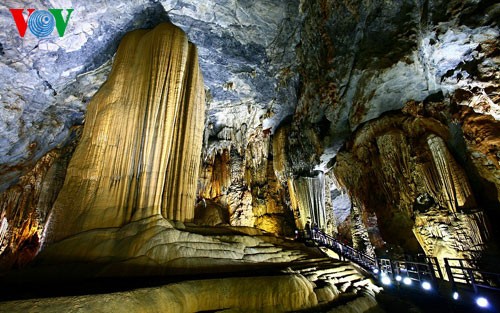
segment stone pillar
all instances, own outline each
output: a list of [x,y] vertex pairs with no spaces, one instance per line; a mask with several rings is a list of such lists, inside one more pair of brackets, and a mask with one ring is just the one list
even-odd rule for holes
[[107,81],[93,98],[88,107],[82,138],[70,162],[65,182],[54,207],[47,236],[50,241],[56,241],[87,230],[99,228],[118,227],[132,221],[159,214],[168,219],[187,221],[193,220],[202,142],[204,119],[204,83],[199,67],[196,47],[190,43],[182,30],[171,24],[161,24],[153,30],[137,30],[126,35],[119,46],[111,73]]

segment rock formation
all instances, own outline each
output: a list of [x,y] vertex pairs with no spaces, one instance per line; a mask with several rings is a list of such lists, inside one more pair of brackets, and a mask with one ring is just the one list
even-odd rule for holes
[[104,310],[140,312],[148,311],[177,312],[191,312],[225,310],[271,312],[288,312],[319,308],[335,312],[366,312],[378,306],[374,296],[381,289],[362,276],[353,266],[345,263],[323,258],[302,261],[291,265],[287,268],[274,272],[272,276],[246,277],[232,277],[216,279],[206,279],[190,280],[158,287],[137,289],[103,294],[66,297],[56,297],[48,299],[38,299],[22,300],[0,303],[0,309],[12,312],[36,307],[39,312],[48,312],[56,310],[64,310],[68,312],[83,312]]
[[0,262],[0,268],[20,267],[24,266],[34,258],[39,250],[45,229],[46,224],[54,203],[63,185],[69,160],[81,133],[81,127],[73,130],[74,138],[71,144],[64,148],[57,148],[48,153],[38,161],[31,171],[21,177],[18,183],[12,186],[3,193],[0,198],[1,219],[0,226],[0,254],[3,258]]
[[[473,256],[478,259],[490,234],[482,210],[477,204],[468,179],[465,172],[452,155],[445,141],[450,136],[446,126],[439,121],[429,117],[416,117],[400,114],[392,114],[366,124],[356,132],[352,141],[348,143],[345,152],[340,152],[334,169],[338,179],[349,191],[352,197],[360,206],[359,215],[366,220],[362,224],[368,225],[368,215],[374,212],[378,221],[378,228],[371,237],[378,236],[378,230],[385,242],[403,247],[405,251],[416,253],[422,248],[427,255],[443,258],[466,257]],[[383,247],[385,243],[378,241],[379,248]]]
[[297,202],[299,210],[301,225],[305,225],[308,221],[311,225],[316,225],[322,229],[326,226],[325,196],[324,178],[322,174],[315,177],[301,177],[294,180],[294,188],[296,195]]
[[118,50],[110,77],[89,104],[87,118],[81,139],[69,165],[65,183],[54,205],[48,232],[49,240],[56,241],[71,235],[93,229],[122,226],[132,221],[159,214],[168,219],[187,221],[193,220],[197,184],[196,180],[201,152],[204,112],[204,95],[203,80],[199,70],[196,49],[181,30],[170,24],[163,24],[151,31],[135,31],[124,37]]
[[[245,304],[220,297],[224,288],[238,286],[238,294],[251,293],[230,276],[217,282],[183,282],[173,286],[92,298],[54,299],[50,305],[77,307],[81,301],[91,302],[96,311],[107,301],[118,308],[127,297],[141,297],[150,291],[168,300],[140,305],[160,307],[179,293],[186,296],[176,307],[165,306],[166,310],[213,310],[242,307],[247,310],[295,310],[327,305],[352,287],[361,294],[372,287],[358,289],[332,274],[336,267],[302,271],[294,266],[313,256],[302,247],[278,237],[291,237],[296,230],[304,229],[308,222],[371,255],[399,257],[423,252],[438,257],[496,258],[500,229],[493,224],[500,219],[500,112],[499,5],[492,0],[366,1],[291,1],[140,0],[111,6],[99,1],[74,2],[74,12],[64,37],[18,37],[7,3],[0,4],[0,21],[7,31],[0,35],[0,75],[0,116],[0,267],[24,267],[38,254],[34,264],[45,269],[62,269],[64,274],[131,275],[137,272],[160,275],[256,269],[268,265],[278,274],[284,291],[301,295],[296,302],[291,296],[282,302],[263,294],[273,294],[275,283],[263,277],[253,280],[263,290]],[[215,295],[206,303],[198,302],[188,288]],[[368,310],[373,300],[358,299]],[[46,6],[60,6],[60,1],[44,1]],[[19,0],[19,8],[32,5],[29,1]],[[8,306],[41,304],[29,301]]]
[[[216,203],[224,209],[229,218],[228,223],[234,226],[244,226],[257,227],[268,232],[283,235],[292,235],[294,223],[289,203],[289,195],[288,190],[276,176],[280,174],[274,167],[280,165],[272,160],[271,139],[268,131],[259,127],[246,139],[246,143],[239,149],[234,146],[234,142],[241,142],[241,138],[233,137],[234,141],[228,147],[224,147],[220,150],[209,150],[205,157],[200,176],[200,184],[199,197]],[[232,135],[228,135],[230,139]]]

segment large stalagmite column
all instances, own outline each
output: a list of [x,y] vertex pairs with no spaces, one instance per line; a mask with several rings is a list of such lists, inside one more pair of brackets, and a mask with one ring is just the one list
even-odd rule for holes
[[127,34],[120,44],[109,79],[102,87],[89,104],[82,138],[69,165],[65,183],[54,206],[47,237],[49,241],[56,241],[68,236],[91,229],[121,226],[129,222],[159,213],[168,219],[188,221],[193,218],[204,121],[204,90],[203,79],[199,68],[196,48],[189,43],[183,31],[171,24],[163,24],[150,31],[140,30]]

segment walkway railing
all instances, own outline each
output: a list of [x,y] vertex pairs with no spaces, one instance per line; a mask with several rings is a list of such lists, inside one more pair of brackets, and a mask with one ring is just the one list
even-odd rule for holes
[[[470,266],[475,262],[465,259],[458,259],[444,258],[444,268],[446,272],[446,277],[442,274],[441,266],[437,258],[426,256],[421,258],[419,262],[402,260],[393,260],[385,258],[376,259],[350,246],[339,241],[333,237],[318,230],[312,230],[309,238],[319,245],[327,248],[337,253],[340,259],[347,259],[359,265],[372,273],[381,280],[382,284],[389,284],[394,281],[401,285],[409,285],[418,284],[424,289],[429,290],[433,289],[437,290],[441,284],[448,280],[451,285],[454,299],[458,299],[458,295],[457,290],[463,291],[467,288],[480,298],[481,289],[485,289],[496,292],[500,292],[500,273],[487,272]],[[479,301],[478,306],[482,306]]]
[[500,273],[494,273],[471,267],[470,264],[474,264],[474,260],[445,258],[444,260],[446,272],[449,280],[452,285],[453,290],[457,290],[459,287],[463,287],[464,285],[472,287],[475,293],[478,293],[480,289],[488,289],[500,292]]
[[349,245],[342,243],[333,237],[322,232],[318,230],[311,230],[311,236],[314,241],[321,246],[323,246],[337,253],[340,259],[344,258],[349,260],[359,265],[367,270],[372,271],[378,268],[377,260],[374,258],[349,246]]

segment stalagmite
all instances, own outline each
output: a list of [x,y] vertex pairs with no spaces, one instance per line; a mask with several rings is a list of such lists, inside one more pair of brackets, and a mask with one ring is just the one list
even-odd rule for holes
[[83,135],[70,163],[64,185],[54,206],[48,237],[49,241],[57,241],[71,235],[98,228],[118,227],[135,220],[158,214],[168,219],[189,221],[193,219],[203,131],[204,109],[204,92],[203,79],[199,68],[196,48],[188,42],[186,35],[178,28],[170,24],[161,24],[151,31],[140,30],[127,34],[120,44],[109,79],[91,101],[88,107]]

